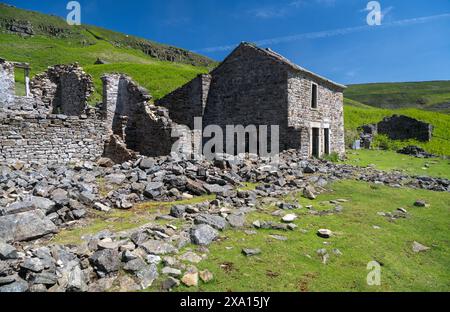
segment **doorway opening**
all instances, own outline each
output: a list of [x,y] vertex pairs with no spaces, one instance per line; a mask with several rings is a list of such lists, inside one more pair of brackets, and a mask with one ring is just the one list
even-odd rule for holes
[[312,156],[318,158],[320,157],[319,149],[320,143],[320,129],[318,128],[312,128]]
[[[14,63],[15,73],[15,94],[18,96],[30,96],[30,85],[29,87],[30,80],[29,76],[30,72],[30,68],[29,64],[25,63]],[[21,70],[16,70],[19,69]]]
[[329,128],[325,128],[324,131],[324,153],[327,155],[331,154],[330,153],[330,132]]

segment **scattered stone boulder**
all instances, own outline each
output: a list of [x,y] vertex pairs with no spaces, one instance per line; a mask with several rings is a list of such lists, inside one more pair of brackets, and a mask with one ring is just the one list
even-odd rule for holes
[[197,287],[198,285],[199,277],[199,273],[197,272],[193,273],[189,272],[185,274],[181,280],[181,282],[185,285],[189,287]]
[[242,251],[243,254],[248,257],[255,256],[261,254],[261,250],[256,248],[257,249],[246,248],[245,247]]
[[96,270],[99,275],[103,277],[112,273],[119,271],[120,267],[120,259],[119,254],[117,250],[109,249],[104,249],[96,252],[90,257],[90,261],[93,266]]
[[190,235],[191,240],[193,244],[206,246],[207,245],[211,244],[219,235],[218,231],[209,225],[205,224],[201,224],[192,228]]
[[190,251],[187,252],[179,257],[179,259],[183,261],[187,261],[193,263],[198,263],[202,261],[203,260],[202,257],[201,257],[195,253]]
[[18,257],[18,253],[16,248],[11,245],[4,243],[0,241],[0,260],[8,260],[17,259]]
[[290,223],[296,220],[299,217],[295,214],[289,214],[285,215],[282,219],[283,222]]
[[319,229],[317,233],[318,236],[322,238],[330,238],[333,234],[331,230],[325,229]]
[[173,288],[178,287],[180,285],[180,281],[172,277],[168,277],[167,279],[162,282],[161,288],[164,290],[169,290]]
[[205,283],[208,283],[214,279],[214,277],[212,273],[208,270],[203,270],[205,271],[200,271],[199,274],[200,279]]
[[397,151],[397,153],[411,156],[419,158],[429,158],[438,157],[435,155],[431,154],[427,152],[422,148],[417,146],[407,146]]
[[57,232],[57,228],[54,223],[47,218],[41,210],[34,210],[0,217],[0,240],[11,242],[26,241],[42,237],[48,234]]
[[155,255],[163,255],[175,253],[177,252],[177,249],[172,245],[166,242],[158,240],[148,240],[140,245],[147,253]]
[[308,187],[304,188],[303,193],[304,197],[308,198],[308,199],[312,200],[316,199],[316,197],[315,190],[313,186],[306,186]]
[[414,206],[419,207],[429,207],[429,204],[424,200],[416,200],[414,204]]
[[415,241],[414,241],[412,245],[412,248],[413,252],[417,253],[422,252],[428,251],[431,248],[429,247],[428,247]]
[[217,215],[205,214],[199,214],[195,219],[195,223],[198,224],[206,224],[218,230],[223,230],[227,228],[228,224],[226,220],[224,218]]
[[245,225],[245,221],[246,219],[244,214],[229,214],[226,219],[232,228],[240,228],[244,226]]

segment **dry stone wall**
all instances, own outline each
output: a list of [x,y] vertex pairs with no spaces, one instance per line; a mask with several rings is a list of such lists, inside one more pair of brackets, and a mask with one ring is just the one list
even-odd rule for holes
[[[15,96],[14,63],[4,61],[0,61],[0,163],[5,163],[17,161],[46,164],[58,163],[62,164],[79,160],[94,160],[102,155],[106,138],[106,128],[98,110],[92,108],[88,110],[86,101],[92,90],[92,80],[77,64],[71,65],[60,65],[52,67],[45,73],[37,76],[32,83],[32,96]],[[52,114],[53,111],[61,111],[65,114]]]
[[69,117],[62,115],[54,115],[42,116],[33,114],[27,115],[19,115],[13,116],[4,114],[0,114],[0,161],[5,163],[18,160],[31,163],[34,162],[44,164],[60,163],[61,164],[79,160],[94,160],[102,155],[105,136],[103,121],[98,119],[92,118]]
[[377,130],[379,134],[387,135],[390,139],[395,140],[400,140],[415,139],[420,141],[427,142],[432,139],[433,131],[433,127],[430,123],[423,122],[407,116],[401,115],[393,115],[393,116],[384,118],[382,121],[377,124]]
[[62,114],[69,116],[78,116],[85,113],[87,106],[87,102],[94,89],[92,77],[84,72],[82,68],[77,63],[70,65],[58,65],[51,67],[44,73],[35,76],[30,85],[32,95],[36,98],[41,100],[45,108],[49,113]]

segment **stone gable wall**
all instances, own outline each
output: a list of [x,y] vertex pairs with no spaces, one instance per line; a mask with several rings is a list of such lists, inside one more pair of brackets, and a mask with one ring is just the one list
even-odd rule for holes
[[[106,127],[109,134],[116,136],[108,141],[113,142],[119,142],[128,149],[146,156],[160,156],[169,155],[173,145],[178,139],[172,136],[172,131],[180,126],[170,118],[168,110],[163,107],[157,107],[150,102],[151,97],[146,90],[140,87],[130,78],[124,75],[118,74],[110,74],[103,77],[103,110],[106,115]],[[107,152],[117,150],[117,145],[107,148]],[[113,158],[114,156],[107,153],[104,155]]]
[[[257,126],[266,125],[270,128],[271,125],[280,125],[280,148],[284,149],[288,144],[286,140],[287,118],[287,76],[285,66],[267,57],[259,51],[251,48],[236,49],[220,66],[211,73],[212,78],[207,103],[204,114],[204,127],[208,125],[221,125],[225,135],[226,125],[253,125]],[[270,134],[267,142],[270,144]]]
[[211,75],[200,75],[180,88],[174,91],[158,101],[156,104],[168,109],[170,118],[175,122],[183,125],[187,125],[190,129],[194,129],[194,118],[203,116],[203,112],[205,108],[211,81]]

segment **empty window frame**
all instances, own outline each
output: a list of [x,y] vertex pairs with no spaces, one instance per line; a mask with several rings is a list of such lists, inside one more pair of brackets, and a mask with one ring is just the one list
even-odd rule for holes
[[312,83],[311,93],[311,108],[316,109],[318,106],[318,85],[314,83]]

